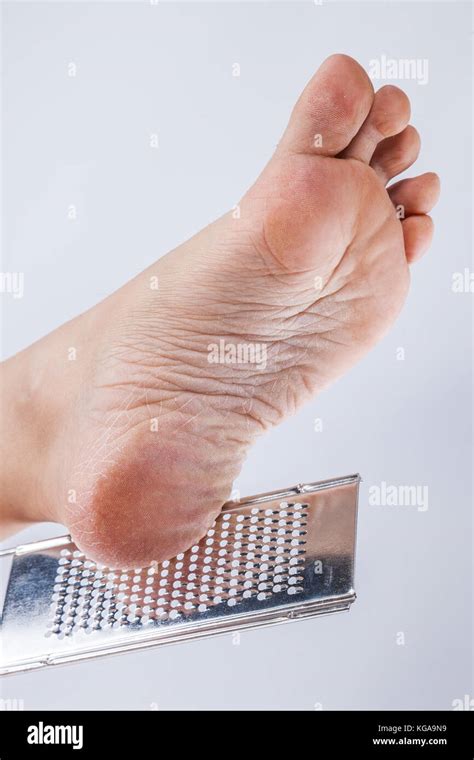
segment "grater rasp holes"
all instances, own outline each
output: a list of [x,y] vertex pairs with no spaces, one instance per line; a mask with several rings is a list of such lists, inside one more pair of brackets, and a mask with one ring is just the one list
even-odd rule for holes
[[88,633],[108,628],[117,629],[201,618],[213,608],[225,605],[231,608],[250,600],[258,604],[277,594],[292,596],[303,590],[307,504],[281,502],[276,509],[255,508],[239,513],[233,510],[222,513],[203,539],[198,544],[172,560],[129,571],[112,571],[89,560],[78,550],[63,549],[58,564],[51,606],[51,618],[45,635],[63,638],[81,631]]

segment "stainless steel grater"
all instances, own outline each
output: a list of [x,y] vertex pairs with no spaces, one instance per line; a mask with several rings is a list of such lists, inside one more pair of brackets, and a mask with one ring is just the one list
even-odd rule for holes
[[308,484],[226,503],[215,523],[200,543],[172,560],[129,571],[113,571],[88,560],[67,536],[28,544],[0,552],[0,566],[5,590],[1,619],[0,675],[191,639],[219,633],[285,622],[348,609],[355,598],[353,578],[359,475]]

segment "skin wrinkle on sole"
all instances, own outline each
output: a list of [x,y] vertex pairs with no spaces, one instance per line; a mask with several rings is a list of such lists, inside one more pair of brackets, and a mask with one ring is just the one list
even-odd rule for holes
[[[403,172],[417,156],[420,138],[408,122],[407,98],[395,86],[376,96],[364,70],[346,55],[328,58],[302,93],[275,154],[238,205],[240,219],[231,211],[168,254],[100,304],[4,363],[5,415],[13,428],[23,425],[2,459],[6,524],[16,525],[46,518],[65,523],[79,547],[93,558],[112,567],[136,566],[169,558],[200,539],[226,500],[252,442],[344,374],[380,340],[397,317],[407,294],[410,263],[429,245],[433,226],[426,213],[438,199],[439,182],[432,172],[388,190],[385,183],[393,171]],[[370,156],[366,140],[357,139],[364,124],[372,140],[381,98],[388,99],[382,133]],[[410,214],[400,221],[393,204],[398,192]],[[223,341],[225,354],[215,363],[210,363],[211,347]],[[68,364],[64,359],[68,346],[76,347],[78,360]],[[29,402],[23,405],[16,392],[19,376]],[[345,157],[345,151],[364,149],[364,157]],[[244,350],[255,359],[239,363],[238,357]],[[39,452],[25,467],[25,452]],[[321,144],[314,144],[315,128],[322,136]]]

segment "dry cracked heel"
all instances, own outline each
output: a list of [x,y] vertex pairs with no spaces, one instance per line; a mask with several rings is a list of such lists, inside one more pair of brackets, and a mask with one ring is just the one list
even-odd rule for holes
[[354,599],[354,563],[359,475],[301,485],[226,503],[212,528],[198,544],[172,560],[129,571],[112,571],[87,559],[67,536],[23,545],[0,553],[3,588],[1,619],[0,674],[5,674],[125,652],[232,631],[286,622],[349,609]]

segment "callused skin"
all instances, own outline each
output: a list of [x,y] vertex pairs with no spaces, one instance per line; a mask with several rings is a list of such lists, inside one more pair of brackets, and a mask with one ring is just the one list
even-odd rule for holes
[[[67,525],[79,547],[95,560],[113,567],[135,567],[174,556],[199,540],[218,513],[255,438],[279,422],[351,368],[387,331],[403,305],[409,282],[409,265],[428,249],[432,234],[432,221],[427,215],[439,196],[439,179],[431,173],[385,186],[416,159],[421,139],[409,124],[410,108],[406,95],[396,87],[384,87],[376,93],[363,69],[348,56],[336,55],[326,60],[302,93],[273,158],[239,204],[239,213],[231,212],[210,225],[90,311],[62,327],[3,365],[4,419],[15,433],[2,444],[3,528],[6,533],[35,520],[54,519]],[[227,357],[265,355],[265,361],[210,360],[211,346],[222,343]],[[69,346],[77,347],[77,360],[68,363],[65,357]]]

